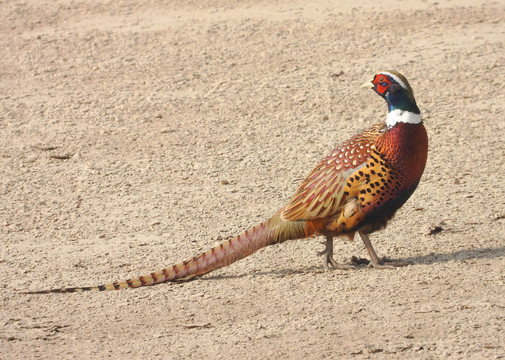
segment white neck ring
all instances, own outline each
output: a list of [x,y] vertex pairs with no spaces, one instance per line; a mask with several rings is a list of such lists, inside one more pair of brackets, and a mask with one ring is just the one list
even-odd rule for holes
[[386,119],[386,124],[388,128],[390,128],[401,122],[405,123],[414,124],[418,124],[422,122],[421,114],[417,114],[404,110],[396,109],[389,112]]

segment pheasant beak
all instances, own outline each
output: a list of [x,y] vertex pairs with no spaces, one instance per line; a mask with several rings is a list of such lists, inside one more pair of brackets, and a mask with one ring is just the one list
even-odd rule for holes
[[361,85],[361,88],[374,88],[373,80],[374,80],[373,78]]

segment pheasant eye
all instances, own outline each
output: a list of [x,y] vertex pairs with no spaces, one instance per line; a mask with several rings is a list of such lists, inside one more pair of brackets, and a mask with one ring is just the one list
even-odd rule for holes
[[380,76],[378,79],[378,82],[381,87],[387,87],[388,84],[389,86],[389,84],[384,76]]

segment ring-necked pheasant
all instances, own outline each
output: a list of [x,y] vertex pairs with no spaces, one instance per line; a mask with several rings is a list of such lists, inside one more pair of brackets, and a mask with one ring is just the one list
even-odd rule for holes
[[[135,278],[93,287],[79,287],[37,291],[31,293],[70,292],[95,290],[99,291],[138,287],[194,277],[228,265],[253,253],[261,248],[289,240],[321,235],[326,237],[326,246],[323,252],[325,268],[329,264],[336,268],[346,268],[350,266],[337,264],[333,258],[333,237],[345,235],[352,240],[356,232],[360,235],[370,256],[370,266],[377,268],[384,267],[369,240],[368,234],[383,228],[401,206],[406,202],[418,185],[427,161],[428,138],[411,88],[405,77],[394,71],[378,72],[365,86],[372,88],[387,101],[388,112],[385,122],[379,123],[341,144],[317,165],[300,186],[288,204],[275,213],[271,218],[236,237],[193,258],[159,271]],[[400,263],[390,263],[388,267],[404,265]]]

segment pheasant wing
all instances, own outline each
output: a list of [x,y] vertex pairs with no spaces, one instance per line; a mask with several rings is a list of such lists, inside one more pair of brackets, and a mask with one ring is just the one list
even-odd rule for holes
[[363,167],[368,159],[375,140],[384,130],[384,123],[378,123],[366,131],[355,136],[332,151],[306,178],[290,201],[283,209],[281,213],[282,219],[289,221],[323,218],[336,213],[346,203],[345,186],[349,177]]

